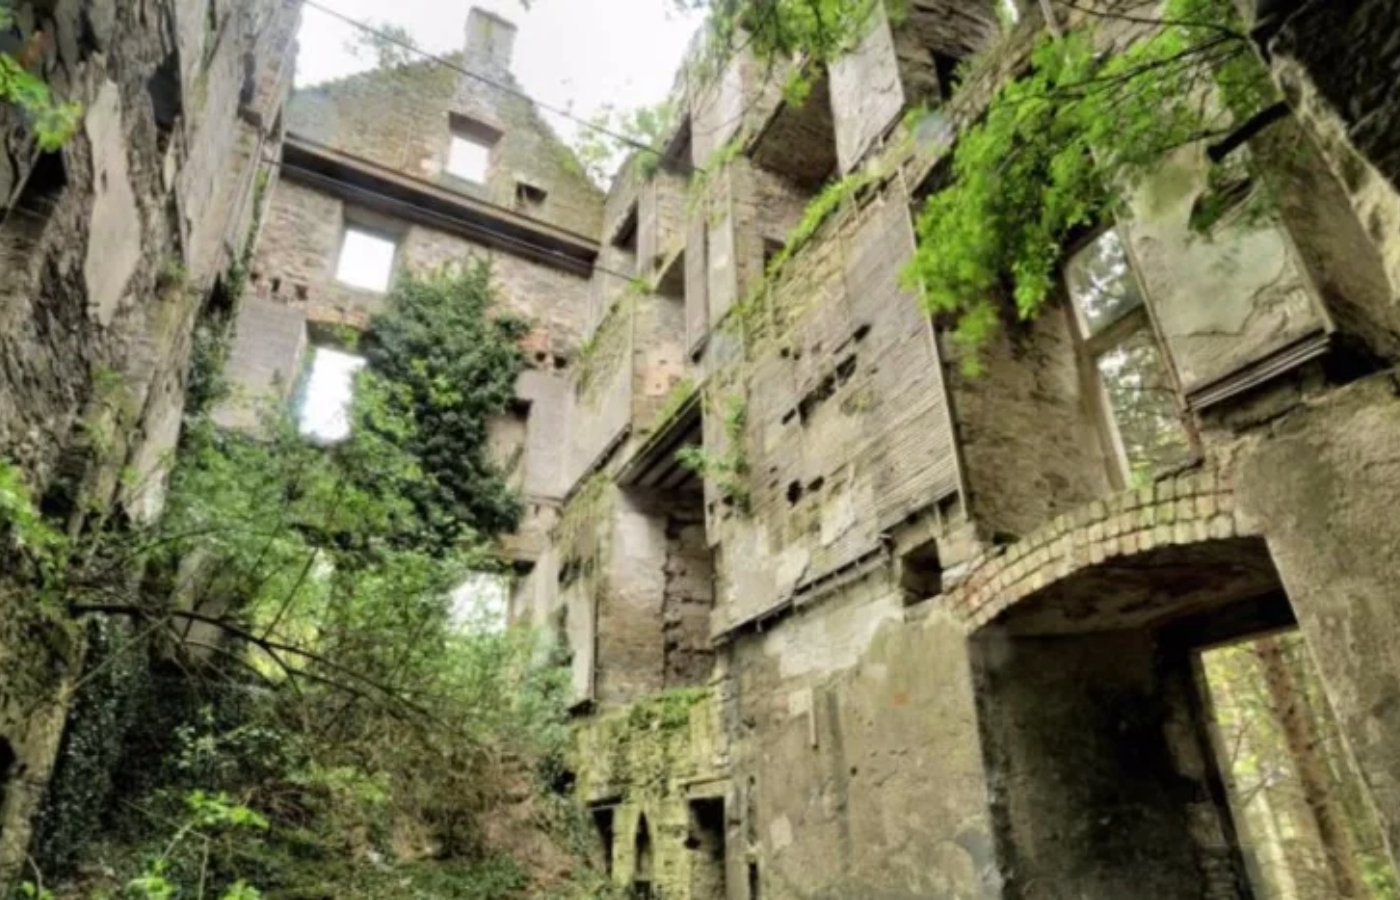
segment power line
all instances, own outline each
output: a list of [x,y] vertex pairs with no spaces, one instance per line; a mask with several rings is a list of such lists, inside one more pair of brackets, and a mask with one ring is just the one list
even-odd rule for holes
[[[535,107],[555,114],[572,121],[583,127],[607,136],[636,150],[664,158],[665,152],[581,117],[567,109],[537,100],[520,88],[495,80],[457,64],[446,58],[421,49],[413,43],[353,18],[327,6],[317,0],[299,0],[303,6],[308,6],[360,30],[379,40],[418,55],[432,62],[505,93],[521,98]],[[687,161],[683,161],[687,171],[704,171]]]

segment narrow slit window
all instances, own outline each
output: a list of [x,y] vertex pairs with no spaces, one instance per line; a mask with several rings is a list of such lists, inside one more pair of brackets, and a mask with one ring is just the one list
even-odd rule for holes
[[365,360],[358,356],[327,348],[315,348],[298,413],[299,428],[302,434],[320,443],[336,443],[350,434],[350,408],[353,397],[354,376],[365,364]]
[[359,228],[346,228],[336,272],[336,280],[348,286],[381,293],[387,290],[391,280],[396,248],[395,242],[388,238]]

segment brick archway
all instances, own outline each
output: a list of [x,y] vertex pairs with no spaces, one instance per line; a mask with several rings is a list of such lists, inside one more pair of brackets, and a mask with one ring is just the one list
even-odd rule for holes
[[[1244,595],[1276,585],[1276,576],[1256,523],[1237,513],[1233,487],[1226,475],[1215,470],[1202,470],[1179,475],[1090,504],[1049,521],[1014,544],[990,550],[972,561],[964,578],[947,592],[948,606],[971,634],[1014,611],[1017,615],[1076,584],[1081,594],[1112,578],[1131,586],[1136,581],[1146,586],[1157,573],[1173,572],[1179,581],[1168,592],[1188,599],[1194,591]],[[1140,609],[1118,609],[1119,615],[1151,616],[1150,597],[1126,597],[1120,606],[1140,605]],[[1211,584],[1191,584],[1192,571]]]

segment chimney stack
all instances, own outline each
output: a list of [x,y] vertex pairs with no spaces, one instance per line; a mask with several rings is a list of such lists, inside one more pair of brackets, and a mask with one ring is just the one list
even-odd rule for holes
[[469,10],[466,28],[465,62],[468,67],[486,73],[509,74],[517,26],[492,13],[474,7]]

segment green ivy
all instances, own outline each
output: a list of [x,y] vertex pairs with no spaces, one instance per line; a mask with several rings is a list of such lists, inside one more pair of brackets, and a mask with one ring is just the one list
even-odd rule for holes
[[727,448],[725,452],[719,453],[700,446],[685,446],[676,451],[675,459],[681,466],[704,478],[713,480],[721,494],[741,512],[746,514],[750,511],[751,495],[748,484],[749,465],[745,448],[745,430],[747,418],[747,403],[741,395],[728,395],[720,412]]
[[516,379],[525,362],[518,343],[529,330],[524,320],[494,310],[490,266],[480,261],[462,269],[400,279],[388,294],[385,311],[373,317],[364,347],[368,366],[358,377],[354,429],[357,435],[346,448],[347,456],[398,448],[413,464],[402,474],[386,471],[381,489],[393,490],[411,502],[424,529],[416,535],[444,548],[476,535],[492,536],[514,530],[521,513],[521,503],[490,456],[488,433],[490,419],[505,412],[514,398]]
[[[1020,319],[1035,317],[1052,293],[1067,236],[1075,229],[1091,225],[1120,208],[1125,194],[1173,148],[1224,134],[1274,101],[1275,92],[1228,0],[1170,0],[1163,13],[1163,25],[1118,54],[1099,54],[1091,29],[1076,31],[1057,41],[1046,37],[1035,50],[1030,73],[1001,87],[982,120],[962,133],[951,160],[952,184],[929,197],[917,221],[918,249],[905,274],[907,286],[923,289],[929,311],[955,320],[954,341],[972,351],[966,358],[969,369],[977,368],[976,352],[1000,325],[1000,296],[1009,296]],[[1205,87],[1212,87],[1222,102],[1205,102]]]

